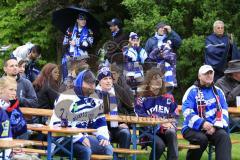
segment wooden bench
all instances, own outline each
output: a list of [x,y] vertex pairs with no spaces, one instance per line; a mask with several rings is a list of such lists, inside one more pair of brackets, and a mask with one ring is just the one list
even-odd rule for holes
[[[22,111],[24,115],[38,116],[42,116],[51,117],[53,110],[47,109],[42,109],[32,108],[22,107],[21,110]],[[115,148],[114,147],[114,152],[120,154],[144,154],[149,153],[149,151],[145,151],[129,149]],[[121,116],[119,117],[115,117],[116,120],[120,121],[122,120],[123,122],[128,121],[139,121],[137,120],[141,117],[125,116]],[[183,144],[178,144],[179,150],[186,149],[196,149],[200,147],[199,145]],[[144,118],[142,118],[142,124],[144,124],[149,123],[150,119]],[[107,115],[106,116],[107,121],[114,120]],[[43,146],[45,146],[47,145],[47,141],[46,143],[45,141]],[[178,130],[181,130],[181,128],[178,128]],[[41,144],[41,142],[38,142],[38,144]],[[177,135],[180,136],[182,135]]]
[[[45,150],[38,149],[26,148],[22,148],[22,151],[26,153],[36,153],[40,155],[47,155],[47,151]],[[91,159],[96,160],[108,160],[113,159],[113,156],[105,155],[100,155],[92,154],[91,157]]]

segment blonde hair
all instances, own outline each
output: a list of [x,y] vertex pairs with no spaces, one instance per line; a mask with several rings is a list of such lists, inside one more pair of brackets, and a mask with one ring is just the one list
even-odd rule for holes
[[17,88],[17,82],[15,78],[7,76],[3,76],[5,77],[1,77],[0,80],[0,93],[1,95],[4,89],[5,88],[9,86],[13,86]]

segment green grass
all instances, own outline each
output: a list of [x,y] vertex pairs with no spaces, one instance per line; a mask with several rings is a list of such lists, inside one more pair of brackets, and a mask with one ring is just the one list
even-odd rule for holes
[[[240,144],[233,144],[232,147],[232,160],[238,160],[240,159],[238,154],[239,152]],[[187,150],[185,149],[180,151],[179,152],[179,160],[185,160],[186,158]],[[137,160],[148,160],[149,155],[139,155],[138,157],[137,155]],[[231,139],[238,140],[240,141],[240,134],[233,133],[235,134],[231,134]],[[201,159],[202,160],[208,160],[208,155],[206,151],[205,151]],[[179,140],[180,143],[188,143],[187,141],[183,140]],[[213,154],[213,156],[212,160],[215,160],[215,154]],[[164,160],[166,159],[162,156],[160,160]],[[131,159],[130,157],[129,160]],[[149,149],[151,149],[150,147]]]

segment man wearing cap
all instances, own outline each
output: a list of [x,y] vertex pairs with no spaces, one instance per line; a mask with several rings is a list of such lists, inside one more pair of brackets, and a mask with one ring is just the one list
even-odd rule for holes
[[[85,121],[76,120],[67,122],[68,127],[87,128],[92,128],[98,130],[92,134],[95,136],[88,135],[87,133],[80,133],[77,135],[73,136],[73,152],[75,157],[80,160],[90,160],[92,154],[102,154],[111,155],[113,154],[112,147],[109,140],[110,140],[106,121],[105,117],[103,113],[98,113],[97,117],[95,117],[91,120]],[[85,70],[80,72],[77,77],[74,83],[74,89],[63,93],[59,97],[55,104],[55,109],[51,118],[50,125],[51,126],[57,125],[61,125],[64,119],[57,117],[57,112],[56,107],[57,109],[59,103],[64,102],[64,100],[71,100],[73,103],[69,106],[66,102],[65,106],[70,110],[67,112],[71,112],[79,115],[82,113],[89,111],[96,106],[99,102],[94,98],[93,94],[95,90],[95,77],[93,73],[89,70]],[[63,137],[57,140],[60,142],[65,140]],[[70,143],[66,146],[70,148]]]
[[85,15],[81,14],[79,14],[75,24],[73,27],[69,27],[66,32],[65,37],[64,35],[63,46],[65,51],[62,61],[63,79],[67,77],[68,75],[69,66],[71,66],[67,64],[71,61],[68,60],[74,59],[79,60],[84,58],[81,57],[85,57],[88,58],[88,49],[92,46],[93,42],[93,33],[87,26],[87,20]]
[[171,42],[171,47],[175,53],[180,46],[181,44],[181,38],[176,32],[171,29],[171,26],[167,25],[162,22],[161,22],[156,25],[156,31],[154,36],[148,39],[145,45],[145,49],[148,54],[155,48],[159,48],[161,47],[163,43],[166,43],[169,39]]
[[240,54],[235,43],[233,43],[232,35],[230,38],[228,35],[224,34],[224,22],[219,20],[218,20],[214,22],[213,27],[213,33],[206,38],[205,43],[205,64],[211,65],[215,71],[215,75],[214,80],[215,82],[224,75],[224,70],[226,69],[228,61],[236,59],[240,59]]
[[117,18],[113,18],[112,20],[107,22],[107,23],[112,34],[112,40],[111,40],[106,44],[107,46],[107,51],[106,58],[111,62],[115,61],[117,60],[112,58],[114,58],[113,55],[116,54],[122,55],[122,49],[128,42],[128,35],[123,32],[122,28],[122,24],[121,20]]
[[[240,96],[240,60],[233,60],[228,63],[228,67],[224,72],[225,75],[219,79],[217,80],[216,85],[222,89],[226,97],[226,100],[229,106],[234,107],[232,106],[236,106],[236,96]],[[235,126],[234,125],[239,119],[231,117],[230,118],[230,123],[229,121],[230,128],[233,128],[230,126]]]
[[227,130],[228,128],[228,106],[226,102],[224,94],[222,90],[213,84],[214,71],[212,67],[208,65],[204,65],[200,67],[198,74],[198,79],[186,92],[182,100],[182,108],[184,119],[182,131],[183,137],[188,140],[191,144],[195,144],[200,145],[200,149],[189,149],[187,155],[187,160],[200,160],[203,153],[207,147],[209,141],[215,146],[216,156],[216,160],[231,160],[231,143],[229,135]]

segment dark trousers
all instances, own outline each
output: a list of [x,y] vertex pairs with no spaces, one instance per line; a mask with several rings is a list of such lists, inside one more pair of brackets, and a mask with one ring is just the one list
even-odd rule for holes
[[202,156],[203,153],[207,147],[209,141],[215,146],[216,160],[231,160],[231,141],[229,136],[227,132],[223,129],[216,129],[215,133],[212,135],[208,135],[203,132],[200,132],[190,129],[186,131],[185,131],[183,135],[183,137],[189,141],[192,144],[200,145],[200,149],[192,149],[188,150],[186,160],[200,160]]
[[[155,147],[156,151],[155,156],[156,160],[159,160],[165,149],[166,146],[167,148],[167,160],[178,160],[178,147],[176,131],[175,129],[168,129],[163,133],[157,134],[155,137]],[[153,159],[153,151],[151,151],[149,160],[150,159],[151,160]],[[152,137],[148,137],[151,139],[152,141]]]
[[115,127],[117,128],[109,128],[110,134],[110,136],[113,142],[117,142],[118,143],[120,148],[125,148],[129,149],[130,148],[131,138],[131,134],[129,129],[128,128],[124,129],[126,128]]

